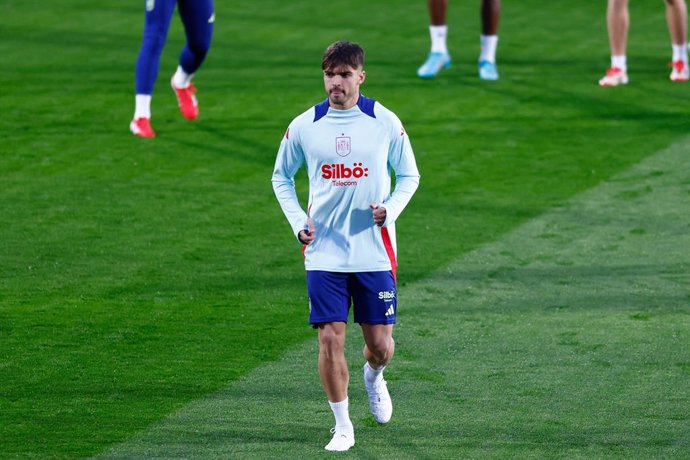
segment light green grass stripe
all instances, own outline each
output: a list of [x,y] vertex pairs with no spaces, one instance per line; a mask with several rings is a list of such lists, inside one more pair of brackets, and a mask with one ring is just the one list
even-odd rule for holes
[[[503,239],[464,255],[423,281],[400,289],[400,307],[396,357],[386,374],[395,403],[394,419],[388,426],[377,426],[369,416],[360,374],[360,333],[352,326],[347,355],[351,364],[350,406],[357,437],[357,446],[340,458],[612,458],[680,458],[690,450],[690,398],[686,389],[690,378],[690,146],[689,138],[653,155],[640,164],[508,234]],[[321,448],[328,440],[332,419],[316,373],[316,344],[314,339],[211,396],[184,407],[160,423],[102,456],[110,458],[316,458],[328,455]],[[429,241],[442,237],[462,238],[450,229],[436,229]]]

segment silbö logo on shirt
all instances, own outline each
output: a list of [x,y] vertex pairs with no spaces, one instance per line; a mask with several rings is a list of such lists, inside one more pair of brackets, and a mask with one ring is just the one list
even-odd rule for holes
[[333,186],[358,186],[358,181],[353,179],[359,179],[363,177],[368,177],[368,168],[363,166],[363,163],[359,163],[355,162],[351,168],[342,163],[326,164],[321,166],[322,179],[331,180]]

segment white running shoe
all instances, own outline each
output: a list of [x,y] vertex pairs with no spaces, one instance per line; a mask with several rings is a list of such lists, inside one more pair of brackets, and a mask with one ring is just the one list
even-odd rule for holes
[[682,82],[690,80],[690,70],[687,64],[681,60],[677,60],[679,61],[675,61],[671,64],[672,68],[672,71],[670,75],[670,80],[676,82]]
[[599,85],[607,87],[610,86],[615,86],[628,84],[629,80],[626,71],[620,68],[616,67],[610,67],[607,71],[605,76],[598,81]]
[[450,56],[447,52],[443,53],[439,52],[431,52],[424,63],[419,68],[417,72],[418,77],[425,79],[429,79],[435,77],[441,70],[451,66],[451,60]]
[[379,423],[384,424],[390,421],[393,410],[392,401],[387,388],[387,382],[383,379],[383,375],[380,375],[378,379],[372,384],[369,384],[366,375],[368,361],[364,366],[363,370],[365,386],[368,394],[370,409],[375,420]]
[[332,451],[346,451],[353,446],[354,446],[355,442],[354,432],[352,427],[340,427],[336,426],[329,431],[334,434],[332,440],[325,446],[325,450]]
[[494,81],[499,79],[499,75],[497,69],[496,63],[490,62],[485,60],[481,60],[478,65],[479,73],[479,79],[484,80]]

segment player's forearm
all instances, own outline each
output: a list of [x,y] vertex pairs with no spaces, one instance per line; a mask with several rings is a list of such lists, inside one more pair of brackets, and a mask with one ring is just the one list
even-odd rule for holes
[[278,181],[274,179],[273,184],[274,192],[283,212],[287,219],[296,238],[300,230],[305,229],[307,224],[308,216],[301,207],[298,200],[293,181]]
[[388,225],[395,222],[411,199],[418,187],[420,179],[420,175],[412,175],[410,176],[396,176],[396,184],[393,194],[383,203],[387,213],[384,225]]

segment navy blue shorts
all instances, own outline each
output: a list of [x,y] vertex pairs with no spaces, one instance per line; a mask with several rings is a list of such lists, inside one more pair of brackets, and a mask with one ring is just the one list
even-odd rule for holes
[[354,322],[362,324],[396,324],[397,296],[395,281],[392,271],[348,273],[343,273],[320,271],[307,271],[307,285],[310,309],[310,316],[309,321],[312,325],[331,322],[347,322],[350,305],[354,306]]

